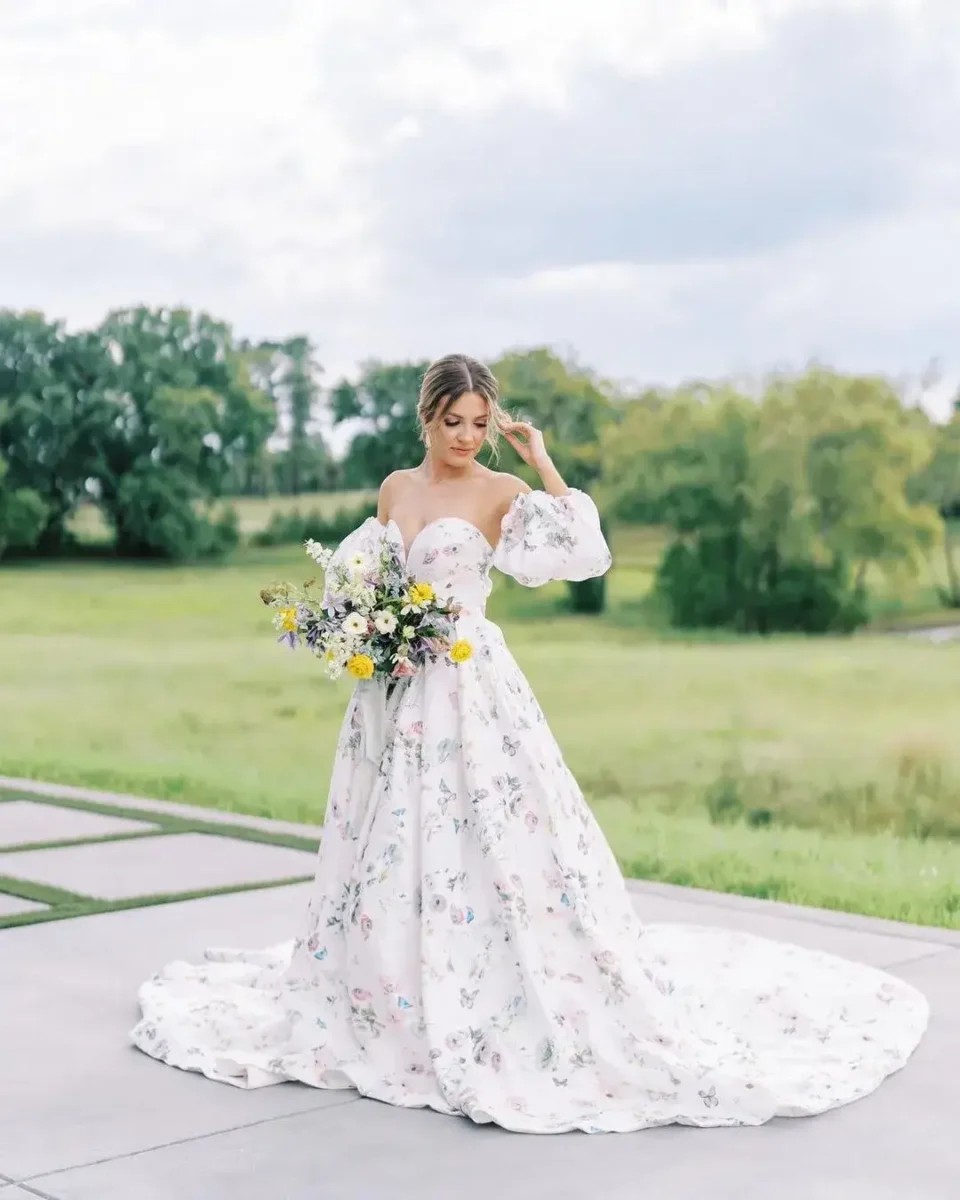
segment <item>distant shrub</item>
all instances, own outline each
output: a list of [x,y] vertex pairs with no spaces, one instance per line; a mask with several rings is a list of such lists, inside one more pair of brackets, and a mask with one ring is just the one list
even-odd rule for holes
[[667,550],[657,572],[656,589],[668,603],[673,625],[680,627],[733,627],[742,632],[770,633],[784,631],[814,633],[851,631],[868,621],[866,594],[850,582],[841,564],[828,566],[809,561],[764,563],[762,554],[735,538],[702,536],[695,542],[677,541]]

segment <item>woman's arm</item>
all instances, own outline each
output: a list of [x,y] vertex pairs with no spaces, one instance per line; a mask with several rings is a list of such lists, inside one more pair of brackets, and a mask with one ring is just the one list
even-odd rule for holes
[[[503,434],[523,460],[540,475],[544,491],[553,496],[567,495],[570,490],[557,470],[545,446],[543,434],[528,422],[510,422],[502,427]],[[522,435],[526,440],[522,441],[518,435]]]

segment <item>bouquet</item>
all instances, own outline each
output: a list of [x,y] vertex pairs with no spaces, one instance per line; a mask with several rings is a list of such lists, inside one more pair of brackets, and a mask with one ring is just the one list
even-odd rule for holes
[[277,640],[294,648],[303,643],[322,661],[330,679],[340,678],[345,671],[360,681],[375,678],[396,681],[414,676],[426,664],[444,657],[458,665],[471,657],[473,652],[470,642],[456,638],[455,619],[460,613],[459,605],[441,602],[431,585],[408,575],[395,549],[384,542],[376,558],[358,551],[344,562],[331,565],[333,551],[310,539],[305,544],[306,553],[327,573],[322,596],[314,593],[315,579],[300,587],[286,583],[273,584],[259,592],[263,602],[273,610],[273,623],[280,635]]

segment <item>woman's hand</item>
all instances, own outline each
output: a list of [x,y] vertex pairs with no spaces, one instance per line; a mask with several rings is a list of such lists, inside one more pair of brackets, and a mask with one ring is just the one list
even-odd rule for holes
[[517,452],[524,462],[539,472],[551,466],[552,462],[545,445],[542,433],[531,424],[523,421],[511,421],[502,426],[502,431],[506,439]]

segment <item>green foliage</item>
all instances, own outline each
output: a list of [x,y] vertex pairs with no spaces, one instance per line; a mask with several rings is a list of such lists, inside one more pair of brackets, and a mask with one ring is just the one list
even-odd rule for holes
[[410,363],[386,364],[371,359],[363,364],[359,380],[354,384],[342,379],[333,389],[331,395],[331,411],[335,422],[360,421],[360,428],[351,441],[342,468],[342,483],[347,488],[377,487],[391,471],[414,465],[424,449],[419,437],[416,413],[421,382],[429,364],[426,360]]
[[295,336],[281,341],[241,342],[239,348],[251,380],[257,390],[269,398],[272,430],[284,438],[285,446],[268,452],[265,443],[252,445],[248,454],[238,461],[230,483],[233,491],[243,494],[278,492],[291,495],[338,486],[339,477],[323,438],[313,426],[320,403],[320,377],[322,369],[315,359],[315,347],[307,337]]
[[801,631],[848,631],[867,620],[865,580],[869,565],[912,571],[938,534],[938,515],[927,505],[910,501],[907,484],[929,456],[930,434],[925,419],[904,407],[896,392],[882,380],[842,376],[816,368],[797,378],[772,377],[757,400],[728,387],[700,385],[679,390],[668,402],[629,407],[617,428],[605,438],[614,508],[622,518],[651,512],[675,534],[658,568],[657,585],[676,626],[726,626],[742,632]]
[[109,433],[114,412],[103,388],[108,359],[99,339],[88,333],[67,335],[61,323],[48,323],[40,313],[1,311],[0,316],[0,456],[6,459],[9,473],[5,485],[15,493],[32,492],[43,498],[42,528],[19,544],[38,544],[42,550],[54,551],[70,543],[66,520],[85,493],[86,479],[95,473],[101,444]]
[[73,549],[69,521],[82,502],[98,502],[115,534],[116,550],[123,556],[185,558],[221,554],[236,542],[237,530],[231,517],[210,518],[211,504],[234,478],[249,478],[275,424],[271,398],[251,380],[258,356],[235,346],[229,328],[203,314],[194,315],[184,310],[139,308],[111,313],[97,330],[71,335],[38,313],[0,312],[0,457],[6,464],[3,538],[11,545],[35,545],[41,554]]
[[41,535],[49,509],[36,491],[26,488],[10,488],[7,484],[9,469],[4,460],[0,457],[0,559],[9,547],[32,547]]
[[960,513],[960,408],[949,423],[934,428],[932,452],[928,460],[911,481],[910,494],[916,499],[935,506],[943,518],[940,542],[948,586],[939,590],[944,606],[960,609],[960,539],[950,519]]
[[110,313],[98,332],[111,353],[107,382],[114,413],[111,435],[104,440],[97,479],[99,500],[115,531],[117,550],[122,556],[190,558],[224,549],[229,527],[214,525],[203,512],[204,504],[220,496],[232,457],[248,454],[251,439],[265,440],[273,420],[268,400],[251,385],[242,358],[234,350],[229,327],[204,315],[181,310],[140,308]]
[[253,534],[250,540],[254,546],[267,546],[301,544],[311,538],[321,543],[332,544],[340,541],[365,520],[377,513],[377,503],[375,499],[350,507],[344,507],[332,512],[319,509],[279,511],[273,514],[265,528]]

